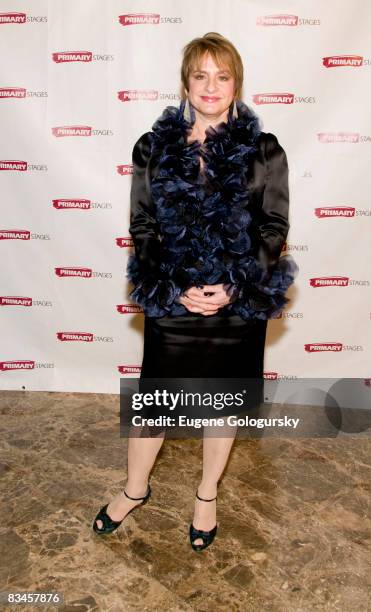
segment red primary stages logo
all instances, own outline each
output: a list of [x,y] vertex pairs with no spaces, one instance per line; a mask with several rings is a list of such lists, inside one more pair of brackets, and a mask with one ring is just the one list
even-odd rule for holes
[[277,380],[278,376],[278,373],[276,372],[264,372],[263,375],[264,379],[271,380]]
[[26,96],[26,90],[25,88],[17,87],[3,87],[5,88],[0,88],[0,98],[25,98]]
[[27,163],[26,161],[16,160],[0,160],[0,170],[5,171],[13,170],[20,171],[26,171],[27,169]]
[[355,208],[348,206],[335,206],[333,207],[318,207],[314,209],[315,215],[319,218],[342,217],[344,218],[355,217]]
[[348,277],[342,276],[331,276],[329,277],[315,277],[309,279],[311,286],[316,288],[321,287],[335,287],[333,286],[346,287],[350,286],[353,287],[369,287],[370,281],[366,279],[352,279]]
[[258,93],[253,95],[252,98],[253,102],[258,105],[267,104],[293,104],[294,100],[294,93],[274,92],[268,93]]
[[120,24],[124,26],[146,24],[158,25],[160,22],[160,14],[152,13],[135,13],[131,14],[123,14],[118,17]]
[[73,198],[69,199],[52,199],[53,208],[62,210],[63,209],[91,209],[91,200],[80,198]]
[[343,346],[342,343],[338,342],[331,343],[327,342],[329,343],[308,343],[304,345],[305,351],[308,352],[323,352],[328,351],[337,352],[342,351]]
[[107,336],[97,336],[90,332],[63,332],[61,331],[56,333],[57,339],[61,341],[80,342],[92,343],[93,342],[112,342],[114,341],[113,337]]
[[0,371],[23,370],[27,370],[34,369],[35,367],[35,361],[33,360],[16,360],[12,361],[1,361],[0,364]]
[[54,268],[56,276],[63,278],[91,278],[108,279],[112,278],[112,273],[110,272],[93,271],[91,268],[81,267],[57,267]]
[[139,365],[120,365],[119,367],[118,365],[118,370],[121,374],[125,374],[140,373],[141,369],[141,366]]
[[78,267],[57,267],[53,270],[55,270],[56,275],[60,277],[70,277],[91,278],[92,276],[92,269],[88,268]]
[[84,136],[85,137],[91,136],[92,132],[92,126],[75,125],[77,126],[57,126],[52,128],[52,135],[56,137]]
[[3,229],[5,230],[0,230],[0,240],[10,239],[15,240],[13,239],[26,240],[30,240],[31,234],[32,233],[28,230],[24,230],[18,229],[7,230]]
[[133,164],[122,164],[117,166],[117,173],[124,176],[125,175],[129,175],[133,174]]
[[335,56],[327,56],[322,58],[322,63],[326,68],[341,67],[351,67],[355,68],[359,67],[363,65],[363,57],[358,55],[339,55]]
[[277,14],[275,15],[271,15],[259,16],[256,21],[256,25],[267,26],[298,26],[298,16],[294,15],[286,14]]
[[143,313],[143,309],[139,306],[140,305],[127,303],[128,304],[121,304],[117,305],[117,311],[121,314]]
[[61,341],[67,341],[88,342],[93,342],[94,338],[93,333],[87,332],[57,332],[57,339]]
[[91,51],[61,51],[59,52],[54,52],[52,55],[52,60],[57,63],[74,62],[91,62],[93,55]]
[[116,238],[116,244],[121,248],[133,247],[134,245],[133,238],[130,236],[126,237],[122,237]]
[[349,282],[349,277],[337,276],[330,277],[320,277],[310,278],[309,281],[311,286],[316,288],[320,287],[333,286],[338,286],[343,287],[348,286]]
[[17,12],[7,12],[5,13],[1,13],[0,16],[0,24],[21,24],[26,23],[26,15],[25,13]]
[[123,102],[133,101],[140,100],[146,100],[153,101],[158,100],[159,92],[156,90],[123,90],[118,92],[118,99]]
[[324,144],[332,143],[345,142],[352,143],[356,143],[360,142],[359,133],[345,132],[337,132],[339,133],[333,132],[335,133],[318,133],[317,135],[319,143],[326,143]]
[[119,15],[118,19],[120,24],[123,26],[141,25],[145,25],[176,24],[182,23],[182,18],[180,17],[162,16],[156,13],[134,13],[128,14]]
[[25,306],[29,307],[32,306],[32,298],[28,297],[20,296],[0,296],[0,306]]

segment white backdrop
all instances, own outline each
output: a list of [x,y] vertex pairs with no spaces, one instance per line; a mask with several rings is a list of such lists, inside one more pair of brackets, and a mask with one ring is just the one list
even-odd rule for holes
[[265,377],[370,377],[370,328],[371,132],[369,102],[371,67],[370,31],[371,5],[361,0],[304,1],[250,0],[181,0],[125,1],[112,0],[36,1],[0,0],[0,114],[1,118],[0,171],[1,207],[0,234],[1,279],[0,294],[0,384],[2,389],[19,389],[119,393],[120,377],[139,375],[142,355],[143,314],[127,300],[130,287],[125,276],[127,256],[132,248],[128,231],[132,147],[141,134],[149,130],[166,105],[179,105],[181,49],[193,38],[209,31],[221,32],[237,46],[245,66],[244,100],[262,118],[264,131],[274,132],[287,153],[290,171],[290,230],[286,247],[301,268],[283,317],[269,322],[265,358]]

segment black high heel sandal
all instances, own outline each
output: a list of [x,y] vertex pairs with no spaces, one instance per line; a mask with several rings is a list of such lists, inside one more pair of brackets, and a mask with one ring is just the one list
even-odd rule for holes
[[[107,514],[106,510],[109,504],[107,504],[101,508],[93,522],[93,529],[96,533],[101,534],[106,534],[111,533],[117,529],[128,515],[131,512],[138,507],[144,505],[148,500],[151,494],[151,488],[148,483],[148,489],[146,495],[143,497],[135,498],[128,495],[124,488],[124,493],[126,497],[132,500],[142,500],[142,503],[135,506],[131,509],[129,511],[121,521],[115,521]],[[101,520],[103,525],[101,528],[98,527],[97,522],[99,520]]]
[[[193,523],[191,523],[189,531],[190,541],[192,548],[196,551],[200,551],[208,547],[213,541],[215,537],[217,530],[217,523],[212,530],[208,531],[201,530],[197,530],[193,525]],[[198,496],[198,490],[195,495],[199,500],[209,502],[214,501],[217,497],[217,496],[211,499],[204,499]],[[203,540],[203,544],[195,544],[194,541],[200,538]]]

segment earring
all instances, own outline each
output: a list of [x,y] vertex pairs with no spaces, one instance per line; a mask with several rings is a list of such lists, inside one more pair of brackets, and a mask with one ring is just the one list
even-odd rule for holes
[[191,123],[191,113],[190,104],[188,96],[186,98],[183,114],[184,119],[189,123],[190,121]]
[[234,101],[233,108],[233,112],[232,114],[233,118],[238,118],[238,112],[236,98]]

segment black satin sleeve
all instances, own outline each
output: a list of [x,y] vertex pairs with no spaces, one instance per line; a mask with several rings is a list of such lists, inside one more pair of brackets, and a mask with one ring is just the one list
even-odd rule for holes
[[278,261],[289,231],[289,168],[286,154],[275,135],[267,132],[264,150],[265,174],[265,183],[262,206],[259,212],[258,223],[260,234],[259,259],[267,268],[270,276]]
[[133,171],[130,195],[130,219],[129,232],[132,237],[134,245],[134,253],[129,255],[127,266],[127,277],[134,286],[129,296],[133,301],[142,307],[145,314],[151,317],[161,317],[176,311],[184,312],[184,307],[176,302],[177,297],[182,293],[181,289],[172,281],[168,279],[161,266],[162,260],[162,248],[160,235],[150,188],[151,132],[147,132],[138,139],[134,146],[132,154]]
[[130,221],[129,232],[133,238],[134,248],[138,266],[143,274],[154,272],[156,273],[160,260],[161,246],[159,236],[159,229],[155,217],[155,212],[153,203],[150,192],[149,162],[151,149],[150,146],[150,133],[144,133],[135,144],[133,149],[132,156],[133,172],[130,195]]
[[280,315],[284,307],[290,300],[285,295],[286,291],[293,282],[298,273],[299,268],[292,256],[288,254],[280,256],[289,231],[289,168],[286,154],[275,135],[271,133],[266,133],[263,148],[265,179],[261,205],[258,208],[256,222],[258,229],[259,239],[257,251],[257,277],[260,279],[254,282],[236,283],[232,290],[232,310],[244,318],[257,318],[264,319],[275,318]]

